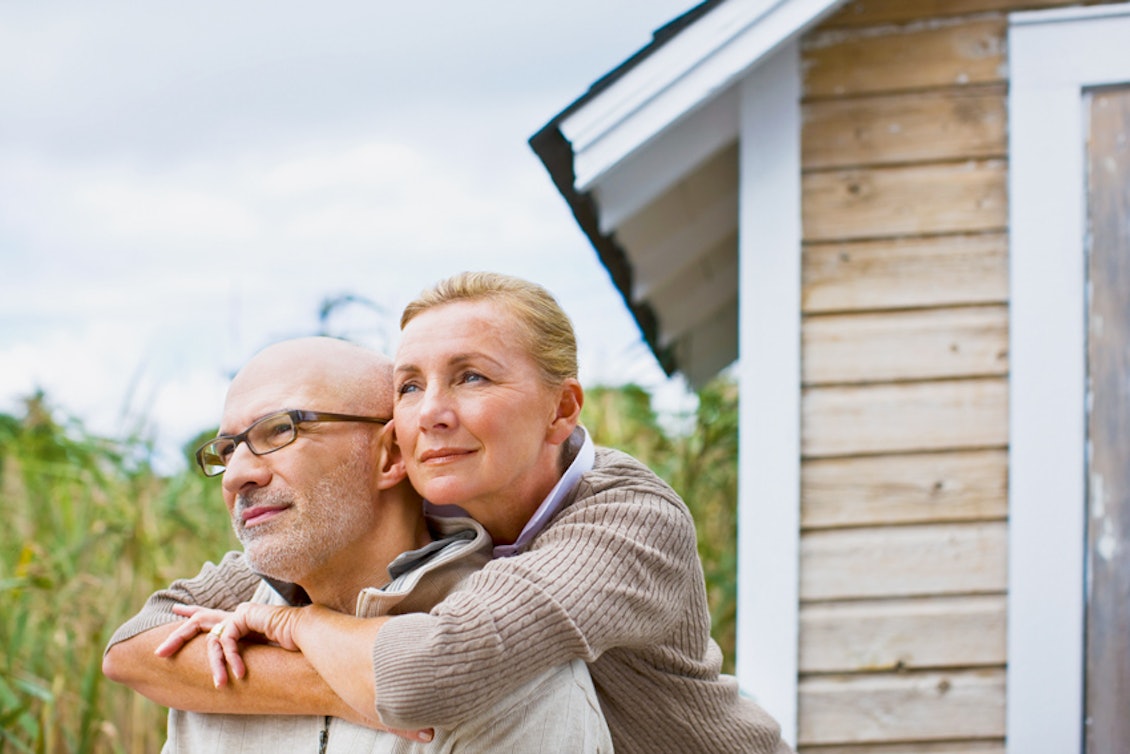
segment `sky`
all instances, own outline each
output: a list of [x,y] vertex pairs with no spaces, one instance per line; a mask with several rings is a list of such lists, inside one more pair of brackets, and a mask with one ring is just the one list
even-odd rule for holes
[[665,379],[594,252],[526,140],[598,79],[649,42],[653,31],[695,5],[694,0],[497,0],[402,3],[354,0],[161,3],[7,0],[0,5],[0,413],[22,414],[23,399],[41,389],[52,407],[104,437],[138,434],[156,444],[158,466],[177,467],[182,444],[217,423],[229,377],[259,348],[277,339],[325,331],[392,352],[400,310],[423,288],[461,270],[494,270],[536,280],[555,294],[577,327],[583,385],[637,383],[653,391],[662,407],[686,403],[682,381]]

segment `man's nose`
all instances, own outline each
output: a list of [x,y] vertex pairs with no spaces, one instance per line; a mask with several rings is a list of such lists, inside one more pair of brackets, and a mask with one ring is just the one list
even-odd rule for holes
[[236,446],[226,464],[222,484],[224,489],[234,495],[249,485],[265,486],[270,477],[269,464],[263,456],[254,455],[247,443],[243,442]]

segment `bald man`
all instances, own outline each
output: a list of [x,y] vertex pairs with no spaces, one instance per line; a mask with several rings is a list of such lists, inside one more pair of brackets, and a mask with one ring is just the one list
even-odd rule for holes
[[253,357],[232,381],[224,406],[220,435],[197,450],[197,461],[206,475],[222,475],[222,494],[244,552],[227,554],[218,565],[207,563],[195,578],[178,581],[151,596],[141,611],[115,632],[104,656],[105,675],[170,708],[165,752],[230,752],[276,754],[281,751],[342,752],[491,752],[510,751],[611,752],[611,742],[586,666],[577,660],[527,684],[484,715],[449,730],[385,733],[375,709],[351,709],[334,690],[343,680],[319,674],[319,659],[271,645],[249,645],[243,650],[244,669],[233,678],[209,673],[203,632],[223,630],[225,616],[241,602],[302,605],[365,617],[427,611],[491,557],[490,537],[474,520],[425,517],[420,497],[411,489],[388,422],[392,407],[392,364],[384,355],[331,338],[305,338],[274,344]]

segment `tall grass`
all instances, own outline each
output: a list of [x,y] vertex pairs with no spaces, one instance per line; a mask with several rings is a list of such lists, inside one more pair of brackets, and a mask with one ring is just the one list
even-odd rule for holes
[[92,436],[74,421],[55,422],[41,395],[28,400],[25,418],[0,416],[0,603],[0,644],[5,648],[0,667],[0,752],[158,752],[164,737],[164,709],[102,677],[101,654],[112,630],[136,611],[150,592],[177,577],[194,574],[204,560],[215,560],[234,544],[216,486],[185,472],[168,479],[153,473],[148,464],[149,450],[141,441],[112,442]]
[[[206,559],[214,561],[236,546],[216,481],[204,479],[189,468],[172,476],[156,474],[149,464],[150,448],[141,440],[111,441],[94,436],[73,420],[56,419],[42,395],[28,398],[23,417],[0,415],[0,647],[0,753],[83,754],[158,752],[164,740],[166,710],[101,675],[101,656],[112,631],[140,607],[148,595],[176,578],[194,575]],[[716,637],[732,670],[733,646],[736,461],[736,389],[722,381],[702,392],[693,433],[671,438],[659,425],[646,392],[632,387],[589,390],[583,418],[598,442],[623,448],[654,468],[682,494],[696,517]]]

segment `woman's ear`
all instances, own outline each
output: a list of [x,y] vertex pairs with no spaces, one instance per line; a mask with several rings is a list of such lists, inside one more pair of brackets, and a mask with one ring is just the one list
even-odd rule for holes
[[404,480],[407,476],[405,463],[399,446],[396,441],[393,424],[391,420],[382,430],[378,439],[379,445],[378,489],[385,490],[395,486]]
[[578,424],[584,399],[582,387],[577,379],[569,378],[556,390],[556,399],[555,414],[549,426],[546,440],[552,444],[560,444],[566,441]]

